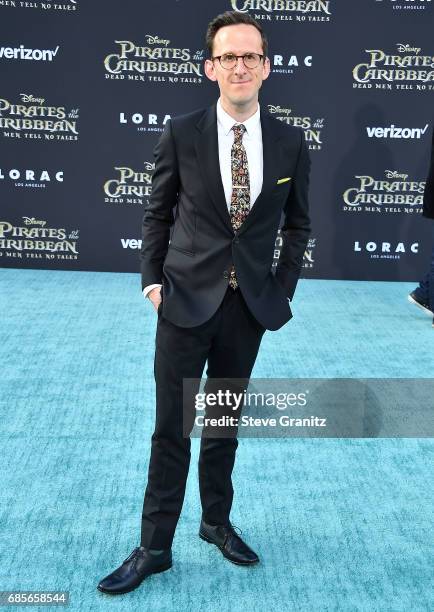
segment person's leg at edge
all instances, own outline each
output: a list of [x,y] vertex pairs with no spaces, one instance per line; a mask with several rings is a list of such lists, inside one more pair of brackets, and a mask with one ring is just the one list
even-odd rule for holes
[[218,311],[208,322],[193,328],[183,328],[176,326],[160,315],[157,326],[154,371],[156,387],[156,414],[155,427],[151,440],[151,451],[148,472],[148,480],[144,497],[141,525],[141,546],[154,550],[167,549],[171,547],[176,527],[182,508],[190,460],[190,438],[183,435],[183,378],[201,378],[211,344],[211,340],[218,316]]
[[[240,290],[238,288],[223,305],[220,326],[209,353],[207,375],[209,379],[227,378],[232,379],[244,379],[246,389],[256,359],[265,328],[257,322],[249,310]],[[202,437],[201,442],[198,471],[203,520],[212,525],[228,524],[233,498],[232,473],[238,444],[237,435],[233,434],[229,437]]]

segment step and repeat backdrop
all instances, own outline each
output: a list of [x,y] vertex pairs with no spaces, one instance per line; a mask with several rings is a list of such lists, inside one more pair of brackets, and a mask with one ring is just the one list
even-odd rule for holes
[[[313,229],[304,260],[303,277],[372,280],[416,280],[428,266],[433,231],[432,222],[421,216],[423,192],[429,164],[434,112],[434,0],[160,0],[48,1],[0,0],[0,267],[139,272],[141,220],[151,195],[154,164],[153,150],[168,118],[210,105],[218,98],[218,86],[204,76],[205,33],[209,20],[228,9],[244,12],[259,20],[269,37],[272,72],[260,91],[260,104],[281,121],[303,128],[312,161],[310,195]],[[280,252],[278,234],[275,257]]]

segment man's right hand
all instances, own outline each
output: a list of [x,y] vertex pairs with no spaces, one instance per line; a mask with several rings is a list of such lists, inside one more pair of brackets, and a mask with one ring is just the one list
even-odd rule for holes
[[157,310],[162,300],[161,297],[161,287],[156,287],[148,293],[148,297],[154,306],[156,311]]

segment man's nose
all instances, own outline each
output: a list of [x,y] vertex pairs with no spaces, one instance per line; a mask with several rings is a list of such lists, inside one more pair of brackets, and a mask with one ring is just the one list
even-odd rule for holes
[[234,68],[234,72],[237,73],[242,73],[246,72],[246,68],[244,64],[244,61],[242,57],[238,57],[236,61],[238,61],[237,62]]

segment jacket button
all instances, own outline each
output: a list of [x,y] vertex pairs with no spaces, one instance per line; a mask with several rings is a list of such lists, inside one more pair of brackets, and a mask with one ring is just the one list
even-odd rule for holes
[[224,270],[223,273],[223,277],[225,278],[229,278],[229,272],[226,270]]

